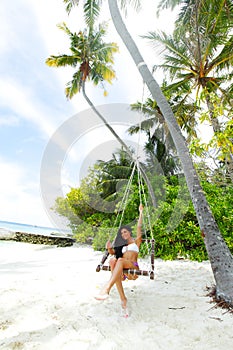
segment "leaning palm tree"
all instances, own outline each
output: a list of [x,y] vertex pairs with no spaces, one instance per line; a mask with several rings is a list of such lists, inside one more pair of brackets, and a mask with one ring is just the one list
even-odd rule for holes
[[[78,69],[75,72],[71,81],[67,83],[67,86],[65,90],[66,97],[70,99],[81,90],[85,99],[92,109],[98,116],[109,130],[130,156],[133,160],[134,157],[130,149],[126,144],[119,136],[95,106],[86,94],[85,86],[87,81],[92,81],[95,85],[102,84],[106,81],[110,84],[115,77],[115,73],[112,66],[114,61],[113,56],[118,50],[118,46],[114,43],[105,43],[103,39],[106,33],[106,27],[100,24],[98,30],[95,30],[94,25],[94,19],[98,16],[100,8],[98,2],[99,1],[90,0],[86,2],[85,6],[87,29],[78,33],[72,33],[65,23],[59,25],[59,28],[67,34],[70,40],[70,48],[71,54],[52,55],[46,60],[46,64],[53,67],[60,67],[71,66]],[[156,201],[152,186],[141,163],[138,163],[143,177],[148,187],[153,206],[156,206]],[[67,11],[69,12],[71,8],[77,1],[64,1],[67,5]]]
[[[186,143],[169,104],[168,103],[159,86],[147,66],[135,43],[129,33],[123,21],[118,7],[117,0],[108,0],[108,4],[113,22],[118,33],[122,39],[138,69],[152,96],[156,101],[166,121],[177,150],[180,159],[182,164],[185,177],[194,207],[210,261],[216,283],[216,295],[217,299],[225,301],[228,305],[233,306],[233,258],[228,247],[223,239],[215,220],[212,214],[201,186],[190,155]],[[126,4],[126,2],[122,0],[122,3]]]
[[87,81],[92,81],[95,85],[102,84],[106,81],[110,84],[115,77],[115,73],[112,66],[113,62],[113,54],[117,52],[119,47],[114,43],[104,43],[103,38],[106,33],[106,28],[100,24],[98,32],[94,29],[90,30],[79,31],[79,33],[72,33],[65,23],[59,25],[59,28],[65,32],[69,37],[71,45],[70,48],[71,54],[52,55],[46,59],[46,65],[53,67],[61,67],[70,66],[76,68],[78,68],[73,75],[72,80],[68,82],[65,90],[66,96],[69,99],[73,98],[78,92],[82,91],[84,97],[90,106],[114,135],[119,142],[126,148],[127,147],[111,126],[107,122],[103,116],[96,108],[87,95],[85,87]]
[[171,108],[156,81],[148,68],[135,43],[129,33],[123,21],[118,7],[117,0],[108,0],[109,7],[112,19],[117,31],[127,48],[152,96],[156,100],[161,111],[166,121],[177,150],[180,159],[182,164],[185,177],[191,197],[208,254],[216,283],[216,299],[225,301],[228,305],[233,306],[233,258],[228,247],[223,239],[219,229],[211,211],[201,186],[185,141],[180,129],[177,123]]
[[[71,47],[70,45],[71,55],[66,55],[64,54],[56,56],[52,55],[46,60],[46,64],[57,67],[66,66],[71,66],[78,69],[74,74],[72,80],[67,83],[66,93],[66,97],[70,99],[81,90],[85,99],[92,109],[99,117],[114,136],[131,157],[132,159],[132,153],[128,147],[94,105],[87,95],[85,87],[87,81],[91,81],[96,85],[102,84],[106,81],[110,84],[115,77],[115,73],[112,66],[114,62],[113,55],[118,51],[118,47],[116,43],[105,43],[103,39],[106,33],[106,26],[100,25],[98,30],[95,30],[95,22],[99,15],[101,1],[95,0],[88,0],[83,3],[85,22],[88,28],[78,33],[72,33],[64,23],[58,26],[69,36]],[[66,10],[69,14],[73,7],[79,5],[79,0],[63,0],[66,6]]]

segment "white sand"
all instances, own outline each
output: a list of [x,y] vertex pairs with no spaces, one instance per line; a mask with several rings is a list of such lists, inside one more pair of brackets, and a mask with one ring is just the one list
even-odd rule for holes
[[0,242],[0,349],[73,350],[109,350],[113,349],[154,350],[160,349],[167,350],[212,350],[231,349],[233,345],[233,316],[221,309],[214,308],[206,294],[206,286],[212,285],[213,281],[212,272],[208,262],[200,263],[185,261],[167,261],[155,260],[156,277],[154,282],[147,277],[140,277],[135,281],[123,282],[128,300],[130,317],[125,319],[121,316],[119,299],[115,286],[112,290],[109,299],[103,302],[96,301],[93,297],[110,277],[110,272],[101,271],[97,273],[95,269],[102,256],[101,252],[94,252],[91,248],[77,246],[61,248],[13,242]]

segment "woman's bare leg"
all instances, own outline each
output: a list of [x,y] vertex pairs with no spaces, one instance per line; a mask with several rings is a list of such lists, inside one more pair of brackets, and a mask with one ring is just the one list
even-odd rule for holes
[[109,293],[112,287],[116,281],[121,280],[124,267],[125,268],[130,268],[132,267],[132,263],[129,261],[123,258],[119,258],[112,273],[112,275],[110,279],[105,288],[105,290],[108,294]]
[[[112,275],[109,281],[106,285],[101,291],[99,295],[99,296],[96,297],[96,299],[102,300],[106,299],[112,287],[116,282],[121,281],[123,270],[125,268],[132,268],[133,266],[133,264],[129,261],[123,258],[120,258],[118,259],[113,271],[112,270]],[[120,291],[119,293],[121,297],[121,294],[124,299],[126,297],[124,296],[123,295],[121,289],[122,288],[123,288],[121,283],[121,286],[118,282],[119,290]]]
[[125,295],[122,283],[122,281],[121,277],[115,282],[121,301],[123,307],[123,304],[126,308],[127,299]]
[[117,262],[117,259],[115,258],[111,258],[109,262],[110,268],[111,268],[111,272],[113,272],[114,269]]
[[129,314],[127,307],[127,299],[125,295],[122,283],[122,279],[120,278],[115,282],[121,301],[121,305],[122,311],[121,315],[126,318],[130,315]]
[[[125,295],[122,283],[122,276],[115,282],[121,301],[121,305],[123,309],[126,309],[127,303],[127,299]],[[112,258],[109,262],[110,268],[112,273],[114,269],[117,262],[117,260],[116,258]]]

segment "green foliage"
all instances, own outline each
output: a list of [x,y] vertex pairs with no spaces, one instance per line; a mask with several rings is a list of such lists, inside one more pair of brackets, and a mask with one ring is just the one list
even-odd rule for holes
[[[92,246],[95,250],[99,250],[100,251],[105,249],[105,245],[107,240],[110,239],[110,235],[113,240],[111,229],[107,227],[99,227],[97,231],[96,232],[93,242]],[[116,232],[115,233],[116,235]]]
[[91,244],[93,240],[94,234],[95,236],[95,231],[93,227],[84,222],[81,223],[74,228],[73,229],[73,233],[75,238],[78,243],[86,243]]
[[[191,201],[190,200],[188,206],[186,197],[184,202],[178,198],[178,194],[183,186],[182,182],[177,176],[173,176],[166,180],[166,199],[160,202],[159,205],[158,210],[160,214],[158,219],[153,224],[153,229],[155,240],[155,257],[161,258],[167,260],[175,259],[180,257],[200,261],[207,259],[207,255],[204,243],[198,225],[196,217]],[[177,223],[178,226],[171,228],[170,220],[172,216],[172,221],[176,219],[176,215],[174,215],[174,209],[178,204],[178,211],[177,215],[182,214]]]
[[155,256],[167,260],[171,260],[179,258],[187,258],[191,260],[203,261],[208,258],[203,240],[201,236],[200,230],[198,226],[192,221],[188,221],[184,220],[180,223],[176,229],[171,232],[167,232],[165,224],[160,220],[159,220],[154,228],[155,232]]
[[[119,201],[116,201],[111,211],[106,210],[108,204],[113,205],[107,196],[99,208],[101,209],[96,209],[100,203],[102,194],[106,195],[106,189],[105,185],[109,168],[106,168],[106,164],[99,164],[90,170],[90,174],[82,182],[81,186],[77,189],[72,189],[67,195],[65,199],[57,198],[55,210],[60,214],[67,217],[70,221],[74,235],[78,242],[91,244],[95,250],[104,250],[106,241],[109,239],[113,241],[117,233],[120,219],[123,219],[122,224],[130,224],[136,234],[136,222],[138,214],[139,196],[136,177],[132,183],[123,218],[120,213],[117,220],[117,208],[119,209],[125,188],[124,186],[118,190],[117,194]],[[158,208],[147,208],[154,238],[155,238],[155,257],[165,259],[175,259],[180,257],[200,261],[208,259],[206,250],[191,200],[187,201],[189,197],[179,196],[180,190],[184,191],[184,187],[183,178],[176,176],[172,176],[168,178],[157,179],[160,185],[156,189],[158,204]],[[233,251],[233,237],[232,233],[233,221],[233,186],[223,182],[217,183],[210,183],[209,175],[204,177],[202,185],[207,197],[208,202],[210,206],[224,238],[232,253]],[[147,245],[143,243],[140,250],[140,256],[145,257],[148,253]],[[143,238],[150,238],[148,222],[145,210],[144,214],[147,233]],[[119,180],[119,174],[116,170],[109,175],[114,184],[114,173]],[[115,192],[114,188],[117,184],[117,180],[114,186],[111,187],[112,196]],[[103,166],[104,174],[101,174],[101,166]],[[100,179],[104,179],[102,188]]]
[[[167,224],[174,207],[179,186],[172,178],[166,187],[167,195],[165,202],[160,203],[160,207],[161,213],[159,218],[153,227],[155,239],[155,256],[165,259],[174,259],[180,256],[194,260],[200,261],[208,259],[207,253],[205,247],[192,203],[190,203],[182,220],[177,227],[170,232],[167,229]],[[202,185],[207,197],[207,199],[220,230],[231,252],[233,252],[233,236],[232,232],[233,222],[233,186],[218,186],[207,181],[203,181]]]
[[218,225],[223,237],[225,240],[231,252],[233,252],[233,230],[232,232],[233,224],[233,186],[228,184],[224,186],[218,186],[217,184],[213,184],[209,182],[202,182],[202,186],[206,194],[207,200],[209,204]]

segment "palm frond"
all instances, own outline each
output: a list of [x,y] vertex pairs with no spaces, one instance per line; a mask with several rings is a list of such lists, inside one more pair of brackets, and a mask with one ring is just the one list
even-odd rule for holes
[[165,64],[167,63],[171,63],[172,61],[171,67],[178,64],[179,65],[192,67],[192,63],[190,59],[187,55],[187,50],[186,46],[179,41],[178,41],[173,37],[170,35],[168,35],[164,32],[160,32],[160,33],[152,31],[147,34],[148,35],[143,35],[142,37],[150,41],[153,47],[158,48],[160,48],[160,54],[163,54],[165,60]]
[[126,17],[127,15],[127,6],[129,5],[133,7],[136,11],[140,11],[141,7],[141,1],[139,0],[121,0],[120,2],[120,6],[123,11]]
[[103,80],[108,81],[106,82],[111,83],[114,78],[115,80],[116,76],[115,71],[111,68],[113,67],[108,66],[105,64],[99,64],[97,68],[97,72],[99,71],[103,78]]
[[225,44],[220,52],[217,57],[214,58],[214,59],[209,66],[210,70],[215,67],[217,71],[224,69],[232,69],[233,63],[233,36],[231,36],[227,42]]
[[89,30],[89,32],[92,32],[94,27],[94,24],[100,13],[100,10],[101,0],[86,0],[83,7],[84,11],[84,15],[85,21],[88,26]]
[[160,11],[160,10],[169,9],[169,7],[172,11],[175,7],[175,6],[179,5],[183,0],[162,0],[158,5],[158,15]]
[[151,116],[159,112],[157,111],[158,107],[157,102],[152,100],[153,99],[147,99],[145,102],[145,103],[138,102],[130,105],[132,111],[135,111],[143,113],[146,117],[149,116]]
[[140,130],[145,131],[150,131],[151,128],[155,126],[154,125],[158,124],[158,118],[155,116],[145,120],[144,120],[139,124],[134,125],[127,129],[127,133],[128,131],[129,135],[131,135],[137,134]]
[[75,6],[78,6],[79,2],[79,0],[63,0],[63,1],[66,6],[66,10],[69,15],[71,11]]
[[55,67],[60,67],[69,66],[76,67],[78,61],[77,57],[72,56],[68,55],[62,55],[54,56],[56,55],[51,55],[50,57],[45,60],[47,61],[45,61],[48,66]]
[[73,79],[66,84],[65,93],[67,98],[70,99],[76,94],[79,92],[82,86],[83,83],[84,85],[84,82],[82,82],[82,72],[80,71],[74,72]]
[[61,22],[63,23],[59,23],[58,22],[57,27],[65,32],[68,36],[72,36],[72,33],[67,26],[65,22]]

